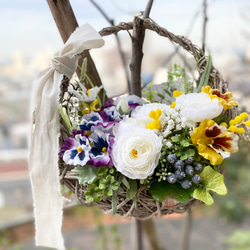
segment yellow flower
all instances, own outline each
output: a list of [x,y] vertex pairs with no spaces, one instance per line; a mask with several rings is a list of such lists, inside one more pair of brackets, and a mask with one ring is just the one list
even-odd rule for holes
[[223,126],[227,128],[228,124],[227,126],[227,123],[224,122],[219,125],[222,126]]
[[236,132],[237,131],[237,127],[233,125],[231,126],[230,126],[228,130],[231,132]]
[[96,108],[96,104],[97,106],[98,104],[99,103],[97,99],[95,99],[90,105],[84,102],[80,101],[79,102],[79,107],[82,113],[82,115],[84,115],[90,113],[92,111],[97,111],[100,109]]
[[170,106],[170,108],[175,108],[176,104],[176,102],[173,102]]
[[244,128],[238,128],[236,132],[239,134],[243,134],[245,132]]
[[245,125],[249,127],[250,127],[250,120],[249,120],[245,122]]
[[147,128],[150,129],[156,129],[161,130],[162,126],[161,125],[161,121],[160,123],[159,119],[162,113],[162,110],[158,109],[155,111],[152,110],[149,114],[149,117],[155,120],[152,122],[147,124]]
[[181,91],[175,90],[173,93],[173,95],[175,98],[181,95],[183,93]]
[[236,116],[234,120],[235,120],[236,124],[240,123],[242,120],[243,119],[239,116]]
[[100,109],[96,108],[96,105],[100,104],[99,103],[98,99],[96,99],[91,103],[90,107],[91,111],[97,111]]
[[210,97],[212,99],[217,98],[219,101],[223,106],[224,110],[230,109],[239,104],[235,101],[234,101],[232,96],[232,92],[227,92],[224,94],[223,94],[217,89],[213,89],[209,86],[204,86],[206,87],[202,87],[202,92],[207,93]]
[[231,126],[236,124],[235,120],[230,120],[229,125]]
[[238,151],[238,136],[235,134],[228,131],[224,126],[220,126],[212,120],[205,119],[207,120],[202,121],[199,127],[195,128],[191,136],[191,140],[193,144],[198,146],[198,150],[199,154],[203,156],[204,158],[210,160],[211,164],[216,165],[220,164],[223,160],[223,156],[221,155],[225,152],[233,153]]
[[151,123],[148,123],[147,126],[148,129],[156,129],[161,130],[162,126],[161,128],[161,124],[159,120],[156,120]]
[[242,119],[243,120],[247,118],[248,118],[248,114],[245,112],[244,112],[240,114],[240,116]]

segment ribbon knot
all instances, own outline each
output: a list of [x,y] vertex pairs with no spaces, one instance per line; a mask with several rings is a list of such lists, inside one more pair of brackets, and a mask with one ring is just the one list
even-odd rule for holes
[[72,78],[71,77],[75,71],[77,67],[78,61],[80,57],[81,56],[76,56],[72,58],[67,57],[69,56],[54,56],[51,61],[51,65],[52,69],[56,70],[57,71],[61,74],[67,76],[68,78]]

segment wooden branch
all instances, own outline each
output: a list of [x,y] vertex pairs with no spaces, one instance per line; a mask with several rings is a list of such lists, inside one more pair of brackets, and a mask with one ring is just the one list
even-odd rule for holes
[[140,97],[141,97],[141,69],[143,54],[143,45],[145,34],[145,29],[143,25],[144,19],[148,18],[153,4],[153,0],[149,0],[146,8],[143,15],[143,18],[136,17],[134,18],[133,27],[132,48],[132,57],[130,65],[131,75],[130,94],[134,94]]
[[[120,39],[118,35],[118,33],[113,34],[115,35],[116,40],[118,47],[119,53],[121,57],[122,62],[125,74],[125,75],[127,82],[128,90],[130,90],[130,79],[129,72],[128,72],[126,59],[121,47],[121,43]],[[90,0],[90,1],[98,10],[111,25],[112,26],[114,26],[114,20],[109,18],[107,14],[104,11],[94,0]]]
[[143,26],[143,19],[139,18],[140,17],[135,17],[133,25],[132,49],[132,57],[130,65],[131,75],[131,77],[130,94],[134,94],[140,97],[141,97],[141,66],[143,55],[143,43],[145,35],[145,29]]
[[67,0],[59,0],[61,1],[53,0],[47,0],[50,9],[59,31],[62,39],[64,43],[66,42],[71,34],[78,26],[78,24],[72,9],[69,1]]
[[184,216],[183,226],[182,239],[180,249],[183,250],[188,250],[189,248],[189,243],[190,233],[192,225],[192,214],[191,210],[187,210],[189,211],[187,212],[185,218]]
[[[148,4],[145,11],[142,19],[138,17],[134,18],[133,26],[132,47],[132,57],[130,65],[131,77],[130,94],[134,94],[141,97],[141,68],[143,56],[143,45],[145,34],[145,29],[143,25],[144,18],[148,18],[153,4],[153,0],[149,0]],[[147,236],[150,244],[153,250],[161,250],[163,249],[160,244],[157,235],[156,229],[153,222],[152,218],[143,222],[136,219],[137,234],[138,242],[137,250],[141,250],[142,244],[142,227],[147,234]]]
[[136,219],[135,221],[136,227],[136,239],[137,237],[136,241],[137,245],[136,246],[136,250],[143,250],[142,231],[142,222],[140,220]]
[[164,250],[163,246],[162,246],[158,236],[156,228],[154,222],[153,224],[153,219],[147,219],[149,220],[142,221],[143,230],[144,230],[146,234],[148,239],[150,239],[149,242],[152,250]]
[[202,50],[205,55],[206,35],[207,20],[208,22],[207,11],[207,0],[203,0],[203,13],[204,17],[203,15],[204,19],[203,23],[202,38]]
[[98,10],[104,17],[113,27],[114,24],[114,20],[109,18],[108,16],[104,11],[94,0],[90,0],[90,1]]
[[[56,24],[62,39],[64,43],[67,41],[69,37],[79,25],[78,24],[69,0],[46,0],[49,6],[51,12]],[[101,86],[102,84],[101,80],[98,73],[89,51],[85,51],[82,53],[82,57],[79,61],[78,65],[82,66],[82,61],[86,56],[87,60],[87,74],[92,81],[96,86]],[[76,70],[78,77],[80,77],[80,70],[78,69]],[[86,88],[91,88],[91,86],[86,86]],[[99,94],[102,96],[102,93]]]
[[142,20],[143,19],[149,18],[149,17],[153,3],[154,0],[149,0],[149,1],[145,10],[143,14]]

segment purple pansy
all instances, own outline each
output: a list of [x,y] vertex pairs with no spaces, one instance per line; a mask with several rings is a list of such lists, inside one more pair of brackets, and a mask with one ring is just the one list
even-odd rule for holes
[[110,107],[105,109],[104,110],[108,117],[110,121],[120,120],[118,121],[120,121],[124,119],[124,116],[122,115],[117,111],[115,106]]
[[127,98],[128,104],[130,108],[130,111],[134,110],[137,106],[141,105],[146,104],[146,101],[135,95],[128,95]]
[[95,167],[102,167],[107,165],[112,166],[113,166],[112,159],[111,161],[110,154],[110,147],[109,142],[110,138],[110,134],[104,132],[99,129],[96,129],[90,136],[89,138],[92,144],[92,147],[90,151],[90,158],[88,162],[89,165],[93,165]]
[[82,131],[78,131],[81,133],[76,133],[70,137],[65,139],[65,141],[61,148],[62,156],[63,159],[66,164],[74,165],[78,165],[85,166],[89,159],[89,155],[91,148],[88,138],[84,136]]
[[77,130],[73,129],[72,132],[72,136],[68,138],[65,139],[64,143],[61,147],[61,156],[63,159],[63,156],[65,152],[66,151],[73,147],[74,141],[72,139],[73,137],[74,139],[76,135],[79,134],[83,136],[85,136],[86,135],[84,130]]
[[109,98],[101,108],[101,110],[103,110],[107,108],[111,107],[115,105],[114,102],[115,101],[111,98]]
[[93,126],[94,126],[99,123],[103,123],[103,119],[102,118],[98,112],[91,111],[89,114],[85,114],[82,118],[81,123],[79,125],[81,130],[90,131],[92,127]]

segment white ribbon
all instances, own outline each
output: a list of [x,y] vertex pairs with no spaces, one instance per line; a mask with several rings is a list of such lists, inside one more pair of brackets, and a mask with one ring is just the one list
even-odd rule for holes
[[58,143],[59,133],[59,101],[60,85],[64,74],[70,79],[76,70],[79,58],[79,54],[88,49],[101,47],[105,43],[100,36],[90,25],[86,24],[77,29],[70,37],[61,50],[57,52],[51,61],[51,66],[41,72],[37,79],[34,83],[31,100],[31,108],[35,113],[35,126],[32,132],[31,136],[29,158],[30,178],[32,186],[34,205],[34,210],[36,229],[36,245],[55,248],[61,250],[65,250],[63,238],[61,233],[63,200],[60,190],[59,172],[58,165],[58,155],[59,147]]

